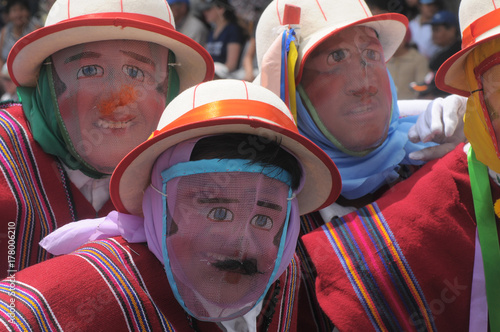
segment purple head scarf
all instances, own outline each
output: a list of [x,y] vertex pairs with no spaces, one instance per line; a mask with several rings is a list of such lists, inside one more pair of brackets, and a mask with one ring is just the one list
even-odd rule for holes
[[[143,210],[144,218],[115,211],[110,212],[105,218],[87,219],[70,223],[56,230],[43,239],[39,244],[45,249],[54,255],[68,254],[88,242],[120,235],[130,243],[137,243],[146,242],[150,251],[163,263],[162,244],[163,221],[162,208],[162,196],[150,186],[145,189],[143,199]],[[189,161],[193,149],[196,143],[202,137],[198,137],[178,144],[168,149],[159,156],[153,166],[151,174],[151,184],[156,188],[162,188],[162,181],[161,172],[179,163]],[[289,223],[282,258],[275,279],[279,277],[286,269],[294,255],[300,228],[300,218],[297,199],[295,196],[291,203],[291,209]],[[298,194],[303,186],[306,175],[302,175],[299,187],[293,193]]]

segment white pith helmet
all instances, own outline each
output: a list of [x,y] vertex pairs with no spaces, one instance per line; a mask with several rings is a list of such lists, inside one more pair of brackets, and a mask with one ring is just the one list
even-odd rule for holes
[[45,26],[23,37],[13,46],[7,61],[12,80],[19,86],[36,87],[40,67],[43,61],[49,56],[62,49],[79,44],[98,41],[125,39],[152,42],[170,49],[176,55],[176,70],[180,79],[180,91],[206,80],[213,79],[213,62],[207,51],[200,45],[188,37],[176,31],[173,16],[167,2],[163,0],[57,0],[53,5],[46,19]]
[[344,0],[340,1],[324,0],[275,0],[270,3],[261,16],[256,29],[256,48],[258,64],[260,69],[264,55],[281,32],[284,25],[283,18],[286,5],[292,5],[300,8],[300,22],[296,31],[299,43],[297,65],[295,72],[297,82],[300,82],[303,66],[308,56],[312,50],[330,36],[346,28],[354,26],[364,26],[373,28],[376,32],[383,48],[386,62],[390,59],[404,38],[408,24],[407,18],[403,15],[395,13],[384,14],[373,16],[365,2],[358,0]]

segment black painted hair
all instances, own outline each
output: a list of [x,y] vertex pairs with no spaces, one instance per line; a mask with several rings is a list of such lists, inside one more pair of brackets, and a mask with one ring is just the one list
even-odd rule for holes
[[291,188],[295,189],[299,186],[302,175],[302,170],[296,158],[280,146],[280,142],[267,139],[260,136],[245,134],[221,134],[200,139],[196,144],[193,149],[190,160],[213,159],[247,159],[252,163],[262,163],[266,165],[279,167],[285,170],[291,175],[292,179]]

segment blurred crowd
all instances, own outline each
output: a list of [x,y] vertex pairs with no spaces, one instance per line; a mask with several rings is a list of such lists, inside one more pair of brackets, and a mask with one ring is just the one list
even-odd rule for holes
[[233,78],[253,81],[258,71],[255,54],[255,29],[261,13],[271,1],[269,0],[256,0],[250,1],[234,0],[167,0],[173,12],[177,29],[205,47],[212,57],[215,63],[215,72],[216,78]]
[[11,49],[20,38],[37,29],[44,25],[47,14],[55,0],[5,0],[0,2],[0,95],[0,101],[12,100],[17,101],[18,98],[15,85],[10,78],[5,62]]
[[370,7],[373,14],[377,14],[393,12],[404,14],[410,21],[407,35],[399,49],[389,61],[387,65],[395,82],[399,99],[432,99],[449,95],[435,86],[434,77],[437,70],[449,57],[461,49],[460,29],[456,11],[459,1],[428,0],[370,0],[366,2]]

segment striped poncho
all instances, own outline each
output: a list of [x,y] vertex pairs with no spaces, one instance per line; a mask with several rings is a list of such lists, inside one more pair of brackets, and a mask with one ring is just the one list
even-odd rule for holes
[[[126,242],[121,236],[89,243],[70,254],[57,257],[27,268],[0,282],[0,322],[6,331],[212,331],[222,331],[216,323],[196,321],[185,313],[172,294],[163,266],[145,244],[133,244]],[[280,279],[272,286],[264,300],[262,310],[257,322],[259,331],[296,331],[299,272],[295,258]]]
[[[466,157],[461,145],[441,159],[428,163],[411,177],[391,188],[377,201],[340,218],[335,218],[321,227],[301,237],[317,272],[315,290],[320,306],[340,331],[468,331],[475,244],[476,225]],[[493,198],[500,198],[500,187],[493,185]]]
[[25,118],[21,104],[5,104],[0,106],[0,165],[1,169],[0,180],[0,214],[2,218],[0,225],[0,234],[5,234],[0,239],[0,278],[8,276],[8,271],[17,271],[31,265],[49,258],[50,254],[38,246],[39,241],[53,230],[69,222],[81,219],[98,217],[107,215],[113,208],[110,200],[97,212],[74,185],[70,182],[57,158],[44,152],[38,144],[34,141]]

